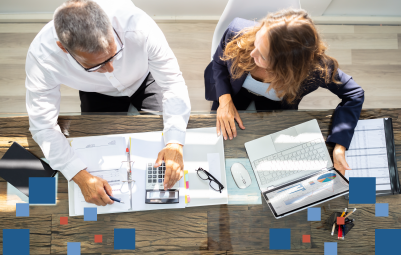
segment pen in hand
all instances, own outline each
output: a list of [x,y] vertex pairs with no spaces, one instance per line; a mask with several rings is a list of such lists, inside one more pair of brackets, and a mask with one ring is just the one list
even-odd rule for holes
[[115,201],[116,202],[123,203],[124,205],[124,202],[121,202],[121,200],[113,197],[107,194],[111,200]]

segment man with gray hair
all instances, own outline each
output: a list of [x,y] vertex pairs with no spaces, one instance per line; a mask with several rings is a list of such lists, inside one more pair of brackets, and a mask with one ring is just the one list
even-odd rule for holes
[[159,154],[154,166],[159,166],[163,159],[166,163],[166,170],[164,184],[165,189],[171,188],[183,175],[183,159],[182,150],[185,140],[185,134],[190,112],[190,103],[187,89],[176,59],[160,29],[152,19],[129,0],[95,0],[70,0],[61,5],[54,14],[54,20],[45,25],[35,38],[28,51],[26,62],[26,105],[29,116],[30,128],[33,138],[37,142],[53,169],[60,170],[68,181],[73,180],[78,184],[87,202],[103,205],[114,203],[106,194],[112,195],[111,187],[106,181],[87,172],[85,163],[75,154],[57,124],[60,105],[60,85],[64,84],[79,91],[82,112],[127,112],[131,103],[140,111],[163,111],[165,147]]

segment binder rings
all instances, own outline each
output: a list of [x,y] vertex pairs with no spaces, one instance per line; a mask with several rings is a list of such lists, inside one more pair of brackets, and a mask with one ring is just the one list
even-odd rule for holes
[[52,169],[48,164],[37,157],[28,151],[16,142],[14,142],[7,151],[4,155],[0,162],[0,176],[19,190],[24,194],[29,197],[29,177],[54,177],[57,171]]

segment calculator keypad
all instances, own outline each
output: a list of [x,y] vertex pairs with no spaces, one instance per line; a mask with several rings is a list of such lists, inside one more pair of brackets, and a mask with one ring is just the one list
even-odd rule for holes
[[148,182],[151,186],[155,186],[154,185],[153,183],[157,183],[161,185],[164,183],[165,170],[166,170],[165,164],[166,163],[162,162],[161,166],[157,167],[158,168],[153,167],[153,163],[148,163],[147,168],[147,184]]

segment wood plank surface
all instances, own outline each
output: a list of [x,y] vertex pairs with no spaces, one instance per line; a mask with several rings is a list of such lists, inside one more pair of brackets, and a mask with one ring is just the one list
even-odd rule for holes
[[3,253],[3,229],[30,229],[30,254],[50,254],[50,243],[52,231],[51,230],[52,216],[50,215],[37,216],[23,217],[15,217],[15,211],[13,215],[6,214],[5,216],[2,212],[0,215],[0,252]]
[[[185,210],[165,210],[116,214],[98,215],[98,222],[85,222],[82,217],[69,217],[69,225],[59,225],[59,216],[68,216],[68,196],[67,181],[61,174],[58,181],[57,206],[30,206],[30,218],[15,218],[15,203],[19,202],[19,198],[7,195],[7,183],[0,177],[0,225],[4,228],[22,228],[26,225],[46,233],[40,240],[35,239],[37,234],[31,234],[31,254],[66,254],[66,242],[81,242],[81,254],[132,254],[126,251],[115,251],[113,247],[113,228],[131,227],[136,229],[136,252],[151,254],[323,254],[324,242],[338,242],[338,254],[374,254],[374,228],[401,228],[401,196],[378,197],[377,202],[390,204],[390,216],[385,218],[374,218],[374,205],[349,205],[343,196],[319,205],[322,209],[322,222],[307,222],[307,211],[302,211],[279,220],[275,220],[264,200],[262,205],[224,205],[186,208]],[[301,111],[275,111],[259,113],[239,113],[247,129],[239,131],[237,138],[224,142],[226,158],[243,158],[247,157],[243,143],[312,119],[317,119],[324,137],[328,135],[331,125],[333,110]],[[162,116],[154,115],[124,116],[96,115],[85,115],[81,116],[59,116],[59,124],[66,137],[74,137],[162,130],[163,125]],[[16,141],[39,157],[43,157],[40,148],[33,140],[28,129],[28,117],[0,117],[0,158],[13,142]],[[359,209],[352,217],[356,219],[355,227],[346,237],[346,241],[339,241],[330,235],[330,231],[321,228],[322,223],[332,212],[341,211],[346,207]],[[392,117],[395,138],[397,163],[401,164],[401,109],[370,109],[362,111],[360,119]],[[291,250],[281,251],[269,251],[269,228],[291,228]],[[190,116],[188,128],[211,127],[215,126],[215,115],[199,114]],[[103,234],[103,243],[94,243],[94,234]],[[311,235],[311,243],[302,243],[303,234]]]
[[[68,225],[60,225],[59,217],[68,215],[59,214],[53,215],[52,228],[51,252],[54,254],[62,254],[66,252],[67,242],[81,242],[81,253],[93,253],[108,252],[117,254],[127,252],[125,251],[114,250],[114,228],[135,228],[135,238],[136,252],[172,251],[195,251],[207,249],[207,214],[203,212],[187,214],[184,210],[173,209],[168,210],[149,211],[130,213],[107,214],[97,215],[97,222],[84,221],[83,216],[75,217],[69,217]],[[99,234],[103,235],[103,243],[94,243],[94,234]]]

